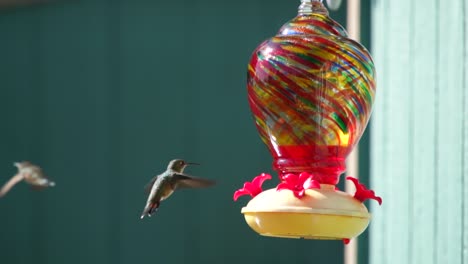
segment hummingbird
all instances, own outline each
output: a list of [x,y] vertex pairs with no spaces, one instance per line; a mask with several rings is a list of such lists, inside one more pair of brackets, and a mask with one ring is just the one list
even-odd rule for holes
[[39,166],[33,164],[28,161],[21,162],[16,162],[12,164],[18,169],[18,173],[11,178],[8,182],[6,182],[0,190],[0,197],[3,197],[12,187],[18,183],[23,180],[27,183],[31,185],[36,189],[42,189],[47,187],[51,187],[55,186],[55,182],[49,180],[43,172]]
[[189,165],[200,165],[196,163],[187,162],[181,159],[175,159],[170,161],[166,171],[156,176],[146,185],[145,189],[149,194],[146,205],[141,216],[141,220],[146,215],[150,216],[159,208],[160,202],[168,198],[176,189],[183,188],[202,188],[211,186],[215,184],[215,182],[211,180],[194,177],[183,173],[184,169]]

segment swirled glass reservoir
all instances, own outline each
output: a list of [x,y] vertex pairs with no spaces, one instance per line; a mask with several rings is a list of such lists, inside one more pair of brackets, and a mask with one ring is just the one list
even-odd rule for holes
[[374,65],[370,54],[363,46],[347,37],[346,31],[326,14],[310,13],[312,14],[300,14],[282,27],[277,35],[263,42],[254,52],[248,66],[248,100],[261,138],[267,145],[274,158],[274,167],[280,174],[306,172],[312,173],[320,183],[335,184],[339,181],[339,176],[345,169],[345,159],[359,140],[367,125],[371,112],[375,94]]

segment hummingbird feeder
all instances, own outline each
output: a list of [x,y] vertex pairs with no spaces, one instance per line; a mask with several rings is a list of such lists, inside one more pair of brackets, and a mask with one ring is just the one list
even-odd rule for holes
[[362,233],[369,225],[370,215],[363,201],[367,199],[373,199],[381,203],[381,199],[354,178],[346,177],[357,185],[354,196],[338,190],[336,186],[342,173],[346,170],[345,159],[358,142],[368,123],[375,94],[374,65],[370,54],[362,45],[348,38],[346,30],[330,17],[321,0],[302,0],[297,16],[282,26],[277,35],[265,41],[254,51],[248,66],[248,100],[260,136],[273,156],[273,166],[279,175],[279,183],[276,188],[263,191],[261,185],[266,180],[271,179],[270,175],[263,173],[256,177],[234,193],[234,200],[243,195],[250,195],[254,198],[242,209],[246,222],[253,230],[262,235],[278,237],[316,239],[341,239],[346,242]]

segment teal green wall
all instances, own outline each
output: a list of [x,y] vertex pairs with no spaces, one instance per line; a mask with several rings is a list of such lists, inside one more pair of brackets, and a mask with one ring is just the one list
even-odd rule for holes
[[[313,241],[266,238],[258,236],[246,225],[239,210],[248,200],[243,198],[235,204],[232,200],[233,191],[262,171],[272,172],[270,155],[258,136],[248,107],[245,83],[246,67],[251,53],[260,42],[274,34],[284,22],[295,16],[299,1],[269,1],[265,0],[237,1],[192,0],[178,1],[84,1],[75,0],[0,11],[0,116],[0,181],[4,182],[15,173],[12,161],[30,160],[41,165],[58,186],[41,192],[32,191],[22,182],[0,201],[0,263],[7,263],[246,263],[342,263],[342,241]],[[218,180],[218,187],[201,191],[183,190],[163,203],[157,215],[149,219],[138,219],[146,199],[142,189],[153,175],[163,170],[169,160],[178,156],[203,165],[187,169],[188,173]],[[343,14],[331,14],[343,23]]]
[[388,264],[393,263],[457,264],[468,263],[468,233],[465,229],[468,225],[468,185],[465,178],[468,174],[468,67],[468,33],[468,3],[464,0],[445,1],[435,0],[400,1],[376,0],[373,4],[373,40],[372,47],[378,73],[376,108],[372,120],[371,161],[371,185],[384,200],[381,208],[373,207],[374,218],[371,226],[370,263]]

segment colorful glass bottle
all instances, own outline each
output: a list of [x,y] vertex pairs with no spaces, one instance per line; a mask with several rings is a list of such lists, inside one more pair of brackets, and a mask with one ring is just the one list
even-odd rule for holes
[[315,179],[320,183],[337,184],[339,175],[345,171],[345,159],[359,140],[366,126],[370,116],[375,93],[374,66],[368,51],[360,44],[348,38],[345,30],[338,23],[331,19],[321,1],[303,1],[297,16],[282,27],[277,35],[265,41],[254,51],[248,67],[248,96],[251,109],[261,138],[267,144],[274,159],[274,167],[280,174],[307,172],[314,174]]

